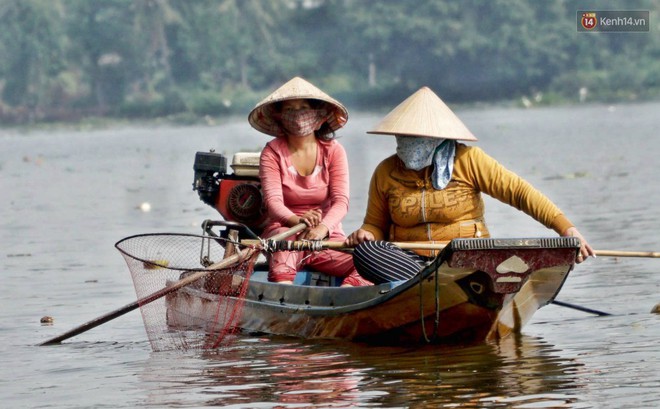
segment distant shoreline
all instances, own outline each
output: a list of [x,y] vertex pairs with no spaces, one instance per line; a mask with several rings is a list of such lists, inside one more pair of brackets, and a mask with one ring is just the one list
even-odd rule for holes
[[[0,124],[0,131],[13,131],[17,133],[28,133],[36,131],[48,131],[69,130],[83,131],[113,129],[130,127],[143,128],[176,127],[186,128],[191,127],[211,127],[247,120],[247,111],[244,116],[238,113],[224,114],[217,116],[204,115],[206,116],[187,115],[183,117],[179,115],[151,118],[127,118],[107,116],[92,116],[73,121],[46,121],[27,124]],[[535,102],[531,100],[526,104],[525,99],[520,99],[495,102],[479,102],[455,104],[450,104],[451,108],[457,111],[491,109],[497,108],[520,109],[532,109],[579,106],[609,106],[652,103],[660,102],[660,99],[604,101],[591,101],[581,102],[564,100],[553,103]],[[349,104],[349,112],[355,115],[383,115],[387,113],[387,109],[369,110],[351,109]]]

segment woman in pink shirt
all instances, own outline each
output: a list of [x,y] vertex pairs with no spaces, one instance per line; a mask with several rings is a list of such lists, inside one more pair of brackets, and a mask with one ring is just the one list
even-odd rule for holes
[[[345,150],[335,139],[334,132],[347,122],[348,112],[344,106],[302,78],[295,77],[263,100],[253,109],[248,118],[254,128],[276,138],[265,145],[261,154],[259,174],[268,215],[268,221],[263,233],[266,237],[282,232],[299,223],[305,223],[309,227],[288,240],[323,240],[343,241],[345,237],[341,223],[348,210],[349,194],[348,162]],[[297,271],[307,266],[319,272],[344,278],[342,286],[355,286],[372,284],[357,274],[350,254],[332,250],[314,252],[305,251],[285,252],[274,252],[269,257],[269,281],[292,284]]]

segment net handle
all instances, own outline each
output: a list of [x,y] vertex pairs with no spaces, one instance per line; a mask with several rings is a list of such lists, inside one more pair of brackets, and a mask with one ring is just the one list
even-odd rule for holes
[[[125,314],[141,306],[148,304],[197,280],[216,270],[226,268],[252,255],[258,249],[248,248],[219,262],[215,263],[203,270],[192,274],[180,280],[175,283],[118,309],[105,314],[79,326],[63,334],[40,343],[39,346],[43,346],[59,344],[62,341],[87,331]],[[304,223],[300,223],[290,229],[268,238],[274,240],[282,240],[303,230],[308,226]]]

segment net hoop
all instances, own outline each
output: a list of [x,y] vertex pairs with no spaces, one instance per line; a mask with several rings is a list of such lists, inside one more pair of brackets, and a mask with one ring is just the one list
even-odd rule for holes
[[[191,274],[202,271],[207,274],[166,296],[140,306],[143,320],[153,351],[217,348],[233,338],[227,336],[236,332],[238,323],[242,316],[242,309],[256,259],[260,253],[259,248],[221,237],[181,233],[148,233],[130,236],[118,241],[115,246],[127,263],[138,299],[142,299],[163,289]],[[178,312],[179,316],[190,317],[188,322],[179,320],[173,322],[170,309],[170,299],[188,288],[216,295],[214,319],[200,324],[197,319],[199,311],[192,305],[189,311]],[[208,268],[240,250],[242,248],[255,249],[243,253],[245,257],[239,257],[237,261],[222,268]]]

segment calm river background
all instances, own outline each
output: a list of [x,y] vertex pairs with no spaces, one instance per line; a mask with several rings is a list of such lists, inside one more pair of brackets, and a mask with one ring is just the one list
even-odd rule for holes
[[[0,131],[0,273],[3,279],[0,300],[0,401],[5,408],[134,408],[145,407],[308,408],[415,408],[420,407],[529,408],[652,408],[660,401],[660,316],[649,312],[660,300],[660,259],[600,257],[581,264],[571,274],[557,299],[614,314],[604,318],[552,304],[540,310],[521,335],[498,343],[464,347],[384,348],[341,342],[311,342],[286,338],[241,336],[230,346],[216,351],[151,352],[139,312],[134,311],[55,346],[38,348],[37,344],[136,300],[130,274],[113,243],[129,235],[154,232],[201,233],[200,222],[220,215],[200,201],[192,189],[194,152],[213,148],[230,156],[237,151],[257,151],[269,140],[241,119],[224,125],[201,127],[126,127],[100,130]],[[479,139],[479,146],[548,195],[575,223],[596,249],[660,251],[660,103],[521,109],[506,108],[464,109],[456,112]],[[370,174],[378,162],[395,151],[392,137],[365,134],[384,114],[354,114],[339,135],[348,152],[351,170],[351,211],[343,225],[348,233],[360,226]],[[488,198],[487,216],[493,236],[510,237],[554,235],[523,214]],[[53,316],[53,325],[40,325],[41,316]],[[149,213],[138,209],[145,202],[151,205]]]

